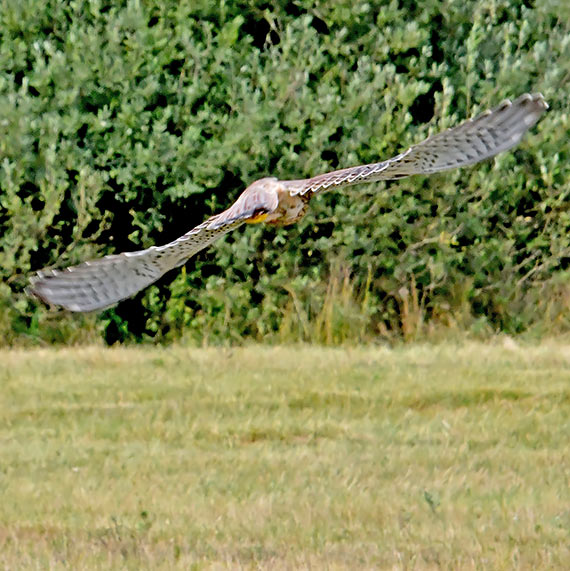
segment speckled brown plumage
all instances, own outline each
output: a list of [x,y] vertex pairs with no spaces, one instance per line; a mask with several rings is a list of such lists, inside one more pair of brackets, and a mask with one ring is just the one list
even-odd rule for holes
[[228,232],[246,223],[263,222],[274,225],[288,225],[296,222],[304,216],[312,196],[325,190],[359,183],[402,178],[416,174],[429,174],[476,163],[517,145],[528,129],[533,126],[548,107],[541,94],[525,94],[512,102],[506,101],[497,107],[459,125],[428,138],[395,157],[382,162],[352,167],[320,175],[307,179],[281,181],[274,177],[263,178],[251,184],[230,208],[210,218],[173,242],[139,251],[108,256],[62,270],[46,269],[32,278],[28,291],[49,304],[58,305],[73,311],[91,311],[103,309],[131,296],[154,282],[168,271],[183,264],[191,257]]

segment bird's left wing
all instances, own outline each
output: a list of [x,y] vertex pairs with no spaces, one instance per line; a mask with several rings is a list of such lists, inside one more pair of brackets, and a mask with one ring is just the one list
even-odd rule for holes
[[110,255],[61,270],[48,269],[39,272],[31,280],[27,291],[46,303],[61,306],[71,311],[85,312],[105,309],[131,296],[153,283],[170,270],[183,264],[191,257],[230,231],[255,218],[261,213],[273,211],[277,205],[277,197],[270,193],[250,192],[246,190],[230,208],[220,214],[211,217],[179,238],[165,245],[152,247],[139,251]]
[[431,136],[397,156],[381,162],[352,167],[323,174],[307,179],[281,182],[293,195],[309,195],[325,191],[332,188],[366,182],[398,179],[417,174],[429,174],[463,166],[474,164],[513,147],[518,144],[526,132],[537,122],[548,106],[541,94],[525,94],[512,101],[506,100],[498,106],[483,113],[474,119],[470,119],[455,127]]

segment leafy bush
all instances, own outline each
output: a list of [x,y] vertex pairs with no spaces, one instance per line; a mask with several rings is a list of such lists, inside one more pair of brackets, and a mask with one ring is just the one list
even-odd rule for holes
[[[127,339],[165,341],[183,337],[194,342],[232,342],[246,338],[291,341],[301,339],[332,343],[398,334],[413,338],[442,324],[481,333],[500,330],[512,333],[534,327],[547,332],[569,328],[569,115],[568,108],[569,10],[564,2],[467,1],[374,3],[342,0],[319,4],[302,0],[290,2],[130,1],[6,1],[0,14],[0,272],[0,338],[5,343],[37,341],[81,342],[103,335],[107,342]],[[391,156],[426,136],[524,91],[542,91],[552,109],[516,150],[472,168],[392,183],[358,186],[314,199],[311,213],[296,227],[278,229],[254,227],[238,230],[141,294],[98,316],[78,316],[46,309],[22,293],[30,273],[46,266],[63,266],[96,256],[168,242],[231,203],[248,184],[264,175],[295,178]]]

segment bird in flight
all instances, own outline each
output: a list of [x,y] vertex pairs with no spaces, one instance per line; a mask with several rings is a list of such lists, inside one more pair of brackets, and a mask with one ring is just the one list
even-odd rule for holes
[[397,156],[381,162],[347,168],[300,180],[280,180],[274,177],[262,178],[252,183],[227,210],[211,217],[179,238],[167,244],[139,251],[110,255],[61,270],[47,269],[40,271],[31,280],[28,292],[49,304],[60,306],[75,312],[85,312],[105,309],[133,295],[153,283],[170,270],[182,265],[191,257],[230,231],[246,223],[263,223],[280,226],[293,224],[304,217],[312,196],[331,189],[360,183],[398,179],[417,174],[429,174],[476,163],[493,156],[518,144],[527,130],[533,126],[548,107],[542,94],[523,94],[511,103],[508,99],[495,108],[452,128],[431,136]]

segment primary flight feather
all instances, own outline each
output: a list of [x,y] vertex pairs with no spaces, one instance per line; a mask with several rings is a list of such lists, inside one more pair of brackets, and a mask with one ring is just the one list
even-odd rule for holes
[[28,291],[45,302],[78,312],[101,310],[131,296],[153,283],[170,270],[183,264],[191,257],[228,232],[246,223],[265,223],[275,225],[287,225],[296,222],[305,215],[311,196],[330,189],[359,183],[398,179],[416,174],[429,174],[476,163],[509,149],[519,143],[526,131],[536,123],[548,106],[541,94],[524,94],[513,102],[506,100],[497,107],[459,125],[430,137],[393,158],[381,162],[347,168],[305,179],[282,181],[272,177],[260,179],[248,186],[231,207],[219,214],[211,217],[173,242],[139,251],[107,256],[61,270],[45,269],[32,278]]

